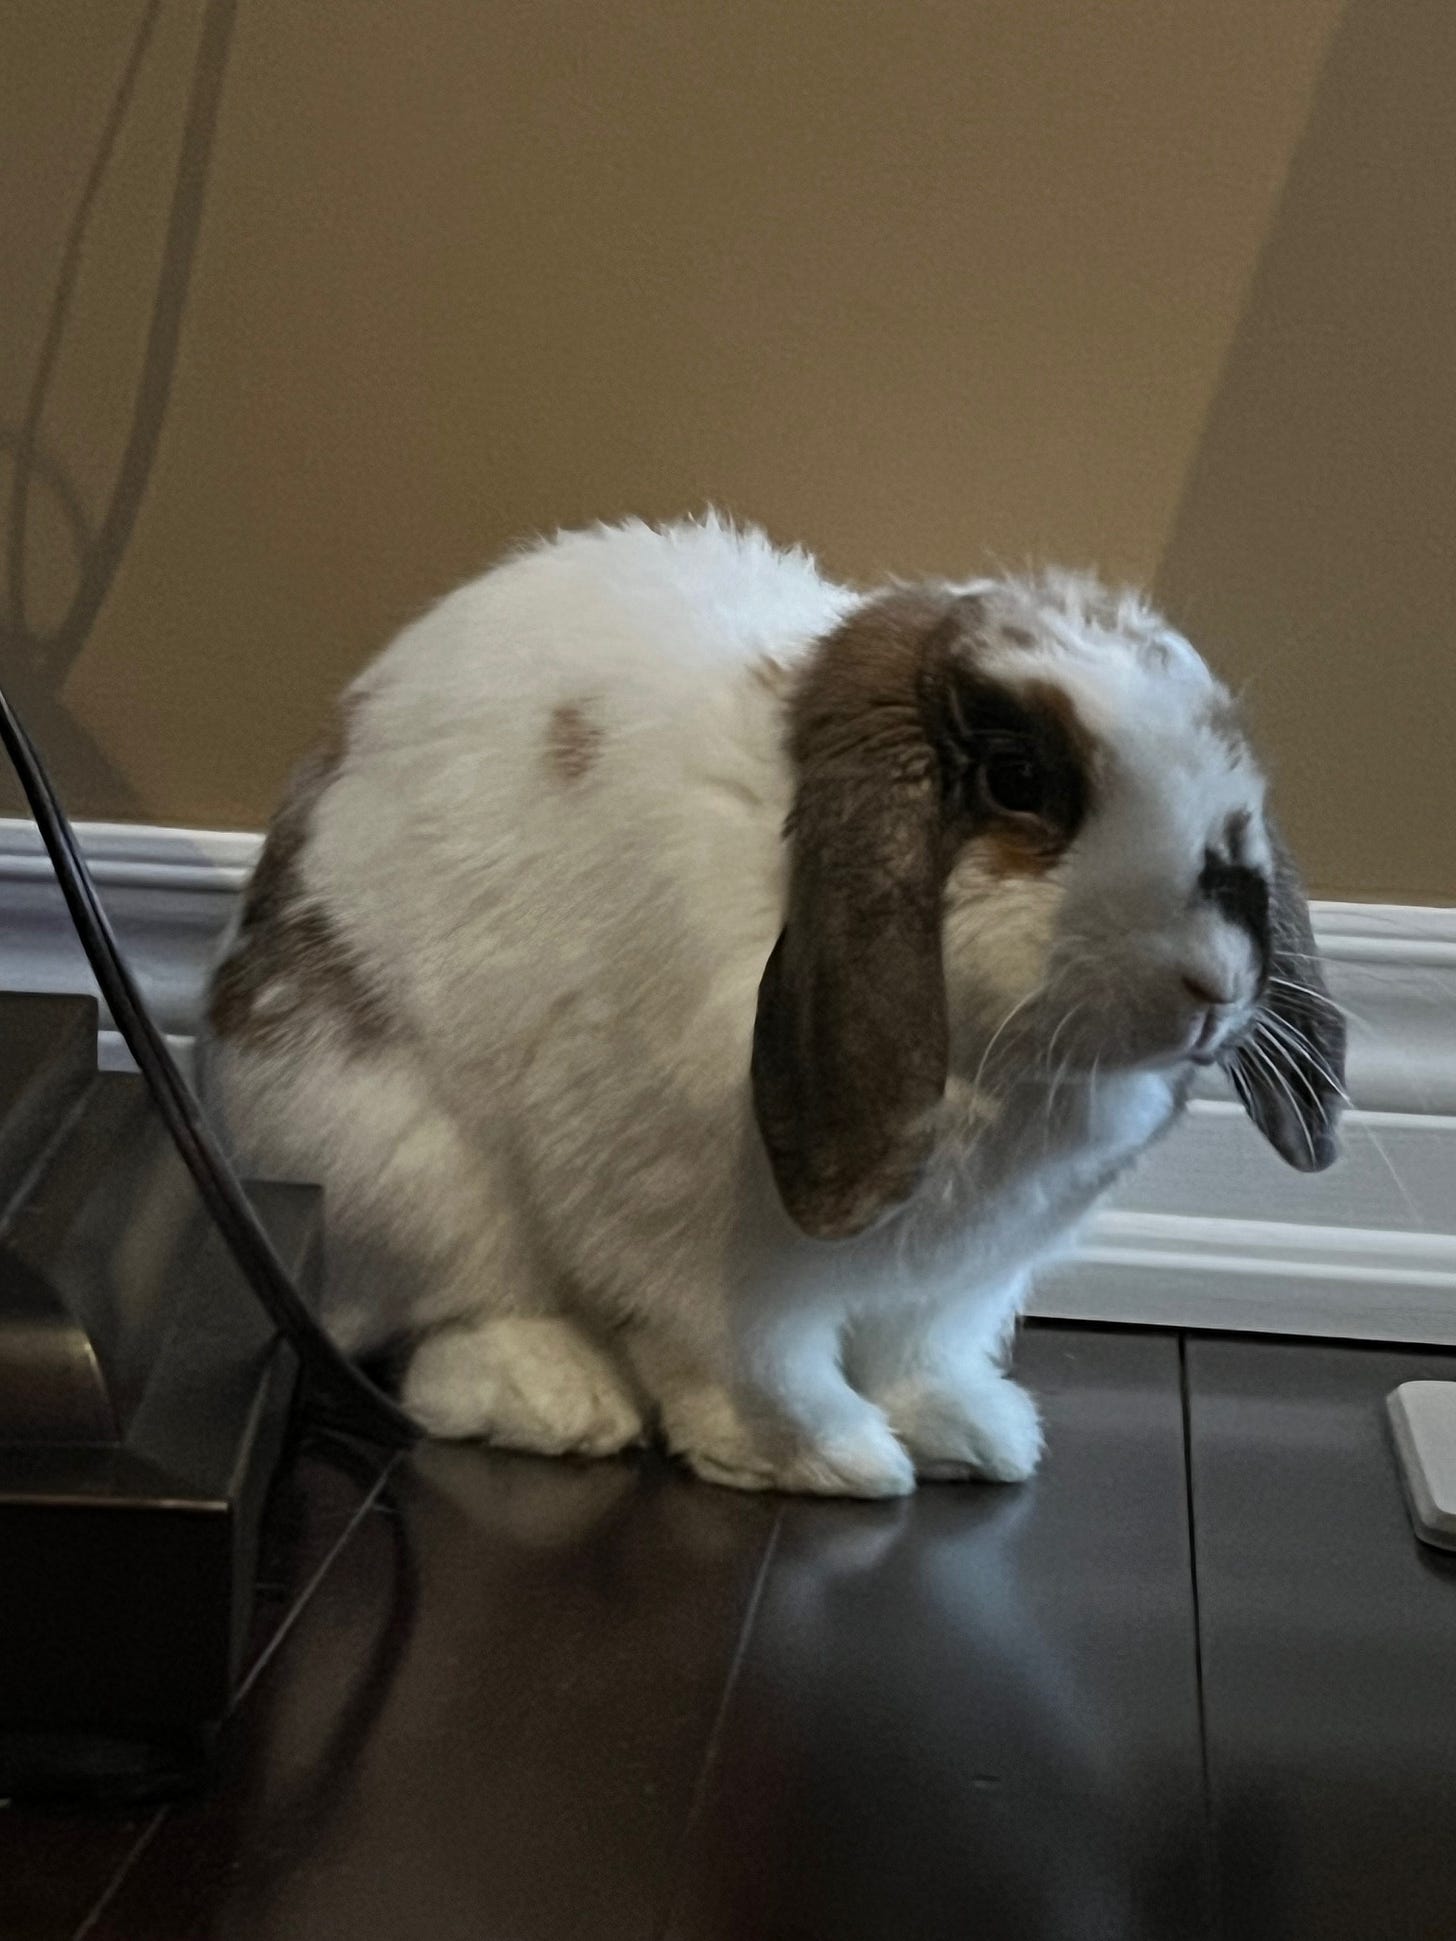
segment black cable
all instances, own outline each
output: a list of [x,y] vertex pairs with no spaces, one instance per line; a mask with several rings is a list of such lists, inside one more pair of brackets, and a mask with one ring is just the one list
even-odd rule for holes
[[334,1422],[369,1440],[397,1448],[419,1440],[420,1426],[343,1355],[319,1324],[298,1291],[204,1117],[163,1036],[149,1014],[126,965],[72,829],[27,732],[0,687],[0,733],[50,857],[74,925],[113,1020],[145,1080],[162,1119],[198,1187],[204,1203],[252,1289],[276,1327],[286,1337],[321,1396],[335,1404]]

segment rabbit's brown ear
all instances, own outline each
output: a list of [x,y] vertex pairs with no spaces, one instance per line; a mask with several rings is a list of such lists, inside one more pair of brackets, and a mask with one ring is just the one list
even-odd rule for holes
[[930,1148],[933,1114],[945,1088],[949,1023],[942,965],[941,769],[930,727],[929,687],[935,644],[958,631],[957,603],[948,596],[907,589],[864,606],[817,649],[792,704],[791,745],[800,777],[789,828],[792,844],[786,922],[760,982],[751,1078],[757,1120],[784,1206],[803,1231],[822,1239],[852,1235],[910,1196]]
[[1276,828],[1268,829],[1273,853],[1269,901],[1266,987],[1259,1006],[1259,1021],[1252,1043],[1236,1053],[1230,1065],[1235,1086],[1250,1118],[1286,1163],[1302,1172],[1323,1171],[1339,1156],[1338,1127],[1344,1103],[1346,1033],[1343,1014],[1329,994],[1320,965],[1304,891],[1294,861]]

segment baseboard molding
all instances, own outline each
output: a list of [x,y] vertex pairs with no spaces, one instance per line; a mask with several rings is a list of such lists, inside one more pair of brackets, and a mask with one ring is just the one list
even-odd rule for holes
[[[1351,1018],[1347,1154],[1333,1171],[1312,1181],[1281,1168],[1214,1085],[1196,1101],[1188,1123],[1157,1151],[1092,1224],[1076,1258],[1044,1275],[1033,1311],[1060,1317],[1456,1344],[1456,908],[1326,902],[1313,910],[1332,990]],[[260,847],[253,835],[86,823],[77,831],[135,974],[162,1027],[184,1053],[193,1032],[213,954]],[[0,819],[0,990],[87,991],[94,989],[37,834],[28,822]],[[103,1016],[103,1062],[120,1063],[125,1054]]]
[[1456,1235],[1259,1221],[1222,1220],[1193,1215],[1140,1215],[1113,1208],[1099,1217],[1076,1259],[1042,1276],[1030,1311],[1044,1318],[1165,1325],[1236,1332],[1256,1331],[1380,1341],[1456,1344]]
[[[184,1040],[193,1034],[217,944],[262,845],[259,836],[83,822],[76,832],[136,980],[165,1033]],[[37,831],[30,822],[0,818],[0,990],[95,992],[88,965],[74,932]],[[103,1008],[103,1043],[115,1037]]]

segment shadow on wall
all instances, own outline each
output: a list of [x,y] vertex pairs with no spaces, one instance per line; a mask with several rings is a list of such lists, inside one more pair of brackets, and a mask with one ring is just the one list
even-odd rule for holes
[[1456,900],[1456,764],[1450,756],[1452,668],[1456,647],[1456,553],[1451,500],[1456,473],[1456,231],[1450,188],[1456,181],[1456,7],[1419,0],[1354,0],[1339,28],[1226,364],[1157,577],[1157,593],[1236,680],[1250,680],[1250,705],[1287,785],[1289,833],[1321,895]]
[[[60,693],[111,588],[131,537],[162,432],[174,372],[237,0],[209,0],[201,25],[176,170],[175,186],[130,424],[107,502],[98,520],[88,517],[82,490],[44,443],[44,413],[64,343],[89,226],[156,30],[163,0],[147,0],[97,139],[96,150],[67,233],[42,341],[19,423],[0,426],[0,456],[10,462],[10,496],[4,531],[3,591],[0,595],[0,650],[6,687],[51,766],[62,797],[83,785],[104,788],[119,814],[140,814],[141,806],[131,786],[65,705]],[[27,592],[32,517],[49,507],[67,536],[73,588],[60,620],[48,626],[33,621]],[[18,785],[7,770],[0,806],[24,809]]]
[[[1456,901],[1456,771],[1441,738],[1456,695],[1456,557],[1443,522],[1456,456],[1456,234],[1442,190],[1456,177],[1456,7],[1443,0],[1205,0],[1035,14],[1018,0],[889,16],[816,3],[776,39],[757,32],[760,13],[575,15],[483,26],[471,0],[435,0],[416,11],[342,6],[323,28],[304,9],[55,0],[5,23],[14,156],[42,156],[15,195],[25,279],[5,363],[28,388],[0,432],[11,492],[0,544],[0,652],[5,680],[76,813],[256,823],[306,736],[312,707],[417,607],[524,527],[590,512],[679,509],[707,493],[844,555],[845,566],[948,566],[954,548],[1061,550],[1155,576],[1158,597],[1251,696],[1263,744],[1275,752],[1281,813],[1316,894]],[[167,410],[190,280],[186,351],[144,529],[129,549]],[[221,99],[226,110],[201,273],[192,279]],[[926,101],[970,130],[963,144],[925,138]],[[76,301],[83,262],[105,306]],[[481,119],[472,62],[496,92]],[[1282,196],[1272,186],[1302,124]],[[21,806],[5,773],[0,810]]]

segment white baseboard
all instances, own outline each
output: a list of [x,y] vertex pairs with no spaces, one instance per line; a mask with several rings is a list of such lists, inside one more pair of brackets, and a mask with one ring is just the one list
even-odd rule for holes
[[[169,1035],[185,1039],[193,1033],[217,944],[262,844],[254,834],[201,832],[141,826],[81,823],[76,828],[91,871],[133,973],[157,1021]],[[37,830],[30,822],[0,818],[0,990],[96,992],[87,961],[75,936]],[[103,1041],[114,1036],[103,1010]]]
[[[1156,1151],[1093,1222],[1076,1260],[1045,1275],[1033,1311],[1059,1317],[1456,1344],[1456,908],[1323,902],[1313,910],[1332,990],[1351,1017],[1346,1154],[1331,1172],[1311,1180],[1281,1167],[1215,1085],[1196,1101],[1187,1123]],[[260,846],[253,834],[91,824],[77,830],[135,974],[163,1029],[184,1047],[194,1028],[213,952]],[[0,818],[0,990],[89,991],[94,988],[33,825]],[[112,1065],[125,1057],[103,1016],[102,1059]]]
[[1456,1343],[1456,1235],[1195,1217],[1112,1213],[1105,1215],[1078,1259],[1044,1278],[1031,1312],[1046,1317],[1424,1343]]

